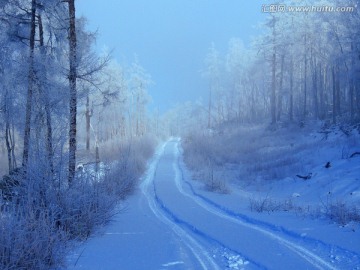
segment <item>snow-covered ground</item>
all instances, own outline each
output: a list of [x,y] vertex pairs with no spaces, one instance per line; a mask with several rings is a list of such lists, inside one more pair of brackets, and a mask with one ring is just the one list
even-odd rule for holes
[[[96,235],[78,247],[68,258],[68,269],[258,269],[355,269],[360,269],[360,230],[358,222],[343,226],[315,216],[306,214],[305,201],[324,196],[324,201],[335,193],[351,197],[354,202],[358,202],[359,180],[350,185],[345,182],[359,178],[359,170],[348,169],[348,174],[346,168],[359,168],[359,158],[345,160],[333,161],[330,174],[329,169],[320,167],[313,170],[311,182],[290,178],[285,181],[272,183],[263,187],[252,186],[245,190],[239,185],[230,185],[231,190],[230,194],[220,194],[206,191],[200,182],[192,181],[190,175],[182,160],[182,153],[179,139],[172,139],[159,148],[151,163],[139,189],[127,201],[124,210]],[[271,196],[274,206],[277,200],[289,199],[294,206],[288,211],[251,211],[249,205],[252,199],[254,204]],[[342,178],[343,185],[335,185],[334,180]]]

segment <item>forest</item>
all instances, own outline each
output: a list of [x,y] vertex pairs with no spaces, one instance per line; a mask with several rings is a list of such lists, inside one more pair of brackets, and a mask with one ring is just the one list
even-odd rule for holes
[[[262,33],[255,38],[250,45],[245,45],[240,38],[233,37],[228,43],[228,48],[226,52],[218,51],[214,43],[209,47],[201,74],[208,83],[208,89],[209,95],[207,104],[201,104],[202,109],[196,104],[186,104],[189,108],[185,111],[198,110],[202,117],[202,128],[211,128],[225,122],[238,121],[242,123],[270,121],[272,125],[288,122],[314,120],[320,120],[332,124],[343,123],[354,124],[359,122],[359,58],[359,25],[360,21],[358,12],[355,8],[353,12],[280,12],[268,13],[265,21],[261,23]],[[338,1],[340,6],[356,7],[358,1]],[[331,6],[334,1],[322,1],[321,4]],[[293,1],[287,1],[283,4],[291,5]],[[304,5],[312,2],[301,1]]]
[[[229,40],[227,51],[218,50],[214,42],[204,49],[204,65],[199,75],[208,83],[206,101],[183,103],[161,115],[158,111],[149,109],[151,98],[147,90],[155,83],[136,55],[129,65],[119,64],[107,50],[99,53],[95,50],[96,34],[86,30],[87,19],[76,14],[76,0],[0,0],[0,89],[0,269],[49,269],[63,265],[65,258],[75,241],[87,239],[99,226],[104,226],[116,213],[123,211],[116,206],[137,188],[137,184],[158,144],[170,136],[182,137],[185,161],[196,177],[204,178],[210,191],[229,192],[226,182],[214,180],[228,164],[243,163],[265,156],[263,152],[257,153],[263,142],[262,133],[257,130],[259,126],[281,138],[282,134],[321,132],[327,135],[335,129],[349,136],[360,129],[360,17],[357,8],[349,12],[269,12],[261,25],[261,33],[249,44],[244,44],[238,36]],[[254,166],[252,170],[240,173],[242,178],[256,179],[255,171],[269,172],[265,178],[285,177],[286,173],[273,170],[278,164]],[[336,1],[339,5],[357,7],[359,0]],[[325,0],[320,3],[325,6],[335,2]],[[354,219],[360,219],[357,211]],[[289,5],[296,1],[286,0]]]
[[61,265],[73,239],[85,239],[95,227],[107,222],[116,210],[115,205],[131,192],[152,154],[157,141],[146,107],[150,99],[146,90],[152,79],[135,57],[134,62],[125,68],[116,63],[107,51],[98,55],[93,48],[96,38],[95,34],[85,30],[86,19],[76,17],[74,1],[12,0],[0,2],[0,19],[1,29],[0,40],[1,156],[0,169],[2,177],[0,184],[1,193],[0,232],[0,269],[45,269]]

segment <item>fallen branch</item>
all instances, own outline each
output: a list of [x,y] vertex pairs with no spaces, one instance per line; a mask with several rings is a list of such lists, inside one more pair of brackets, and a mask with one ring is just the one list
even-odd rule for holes
[[360,155],[360,152],[355,152],[349,157],[352,158],[356,156],[356,155]]
[[304,176],[300,175],[296,175],[297,177],[302,179],[307,180],[311,179],[312,175],[312,173],[307,174],[309,175]]

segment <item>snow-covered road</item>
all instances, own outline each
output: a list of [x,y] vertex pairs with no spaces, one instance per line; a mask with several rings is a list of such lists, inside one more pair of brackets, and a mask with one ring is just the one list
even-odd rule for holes
[[[115,221],[105,228],[102,234],[91,239],[81,247],[69,260],[69,269],[209,269],[289,269],[293,268],[300,269],[355,269],[360,261],[358,254],[312,239],[305,239],[290,231],[265,222],[258,221],[247,216],[233,211],[200,194],[184,176],[184,166],[182,162],[178,139],[172,139],[159,148],[150,165],[141,185],[141,189],[128,200],[127,211],[116,217]],[[340,260],[334,261],[329,254],[334,251]]]

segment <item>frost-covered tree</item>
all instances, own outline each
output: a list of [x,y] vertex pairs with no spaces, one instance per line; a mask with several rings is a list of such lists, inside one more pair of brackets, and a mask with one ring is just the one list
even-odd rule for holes
[[228,85],[229,89],[226,94],[227,103],[228,119],[231,120],[235,118],[235,117],[240,118],[242,107],[242,102],[244,98],[242,91],[244,81],[246,61],[246,53],[245,48],[243,44],[240,39],[233,38],[229,41],[229,45],[228,51],[226,57],[226,69],[228,76],[229,83]]
[[135,57],[135,60],[132,64],[129,70],[129,75],[130,77],[128,83],[130,94],[130,100],[131,104],[129,114],[132,128],[130,129],[134,130],[135,136],[140,136],[145,134],[146,128],[146,106],[150,101],[150,97],[148,93],[148,88],[152,83],[151,77],[146,71],[139,63],[137,57]]
[[[225,59],[219,57],[220,53],[215,50],[214,46],[210,49],[206,58],[207,64],[206,74],[211,85],[208,122],[213,119],[214,124],[232,120],[235,113],[239,119],[256,121],[260,115],[268,115],[272,124],[287,121],[298,121],[302,122],[312,119],[327,120],[331,119],[334,124],[339,120],[353,122],[359,121],[360,117],[359,110],[359,45],[358,36],[360,23],[356,0],[350,0],[346,2],[324,0],[320,2],[316,1],[292,1],[288,0],[283,3],[288,6],[326,6],[333,7],[346,6],[354,8],[348,12],[281,12],[269,13],[263,24],[262,32],[246,50],[236,38],[230,41],[227,55]],[[225,60],[226,64],[226,74],[222,74],[217,64]],[[214,86],[218,86],[220,95],[216,96],[213,90]],[[224,119],[221,114],[228,115]]]
[[[221,113],[222,107],[222,100],[218,100],[218,104],[215,104],[215,99],[214,97],[219,95],[221,91],[221,78],[222,74],[221,73],[222,65],[219,53],[216,48],[214,43],[212,43],[205,58],[204,68],[202,71],[202,76],[208,80],[209,87],[208,108],[208,115],[207,124],[209,129],[212,129],[213,124],[216,120],[216,114],[214,111],[215,106],[218,106],[218,112]],[[217,116],[222,116],[219,114]]]
[[[121,66],[114,61],[112,61],[97,75],[99,83],[98,88],[93,89],[87,97],[85,110],[86,126],[86,143],[88,151],[88,146],[90,138],[90,130],[92,126],[92,131],[100,140],[105,141],[111,140],[114,136],[119,135],[124,136],[127,128],[125,118],[126,113],[127,91],[127,87],[125,75],[125,72]],[[89,107],[91,107],[91,116],[94,120],[91,125],[89,118]],[[91,105],[88,103],[91,99]]]

